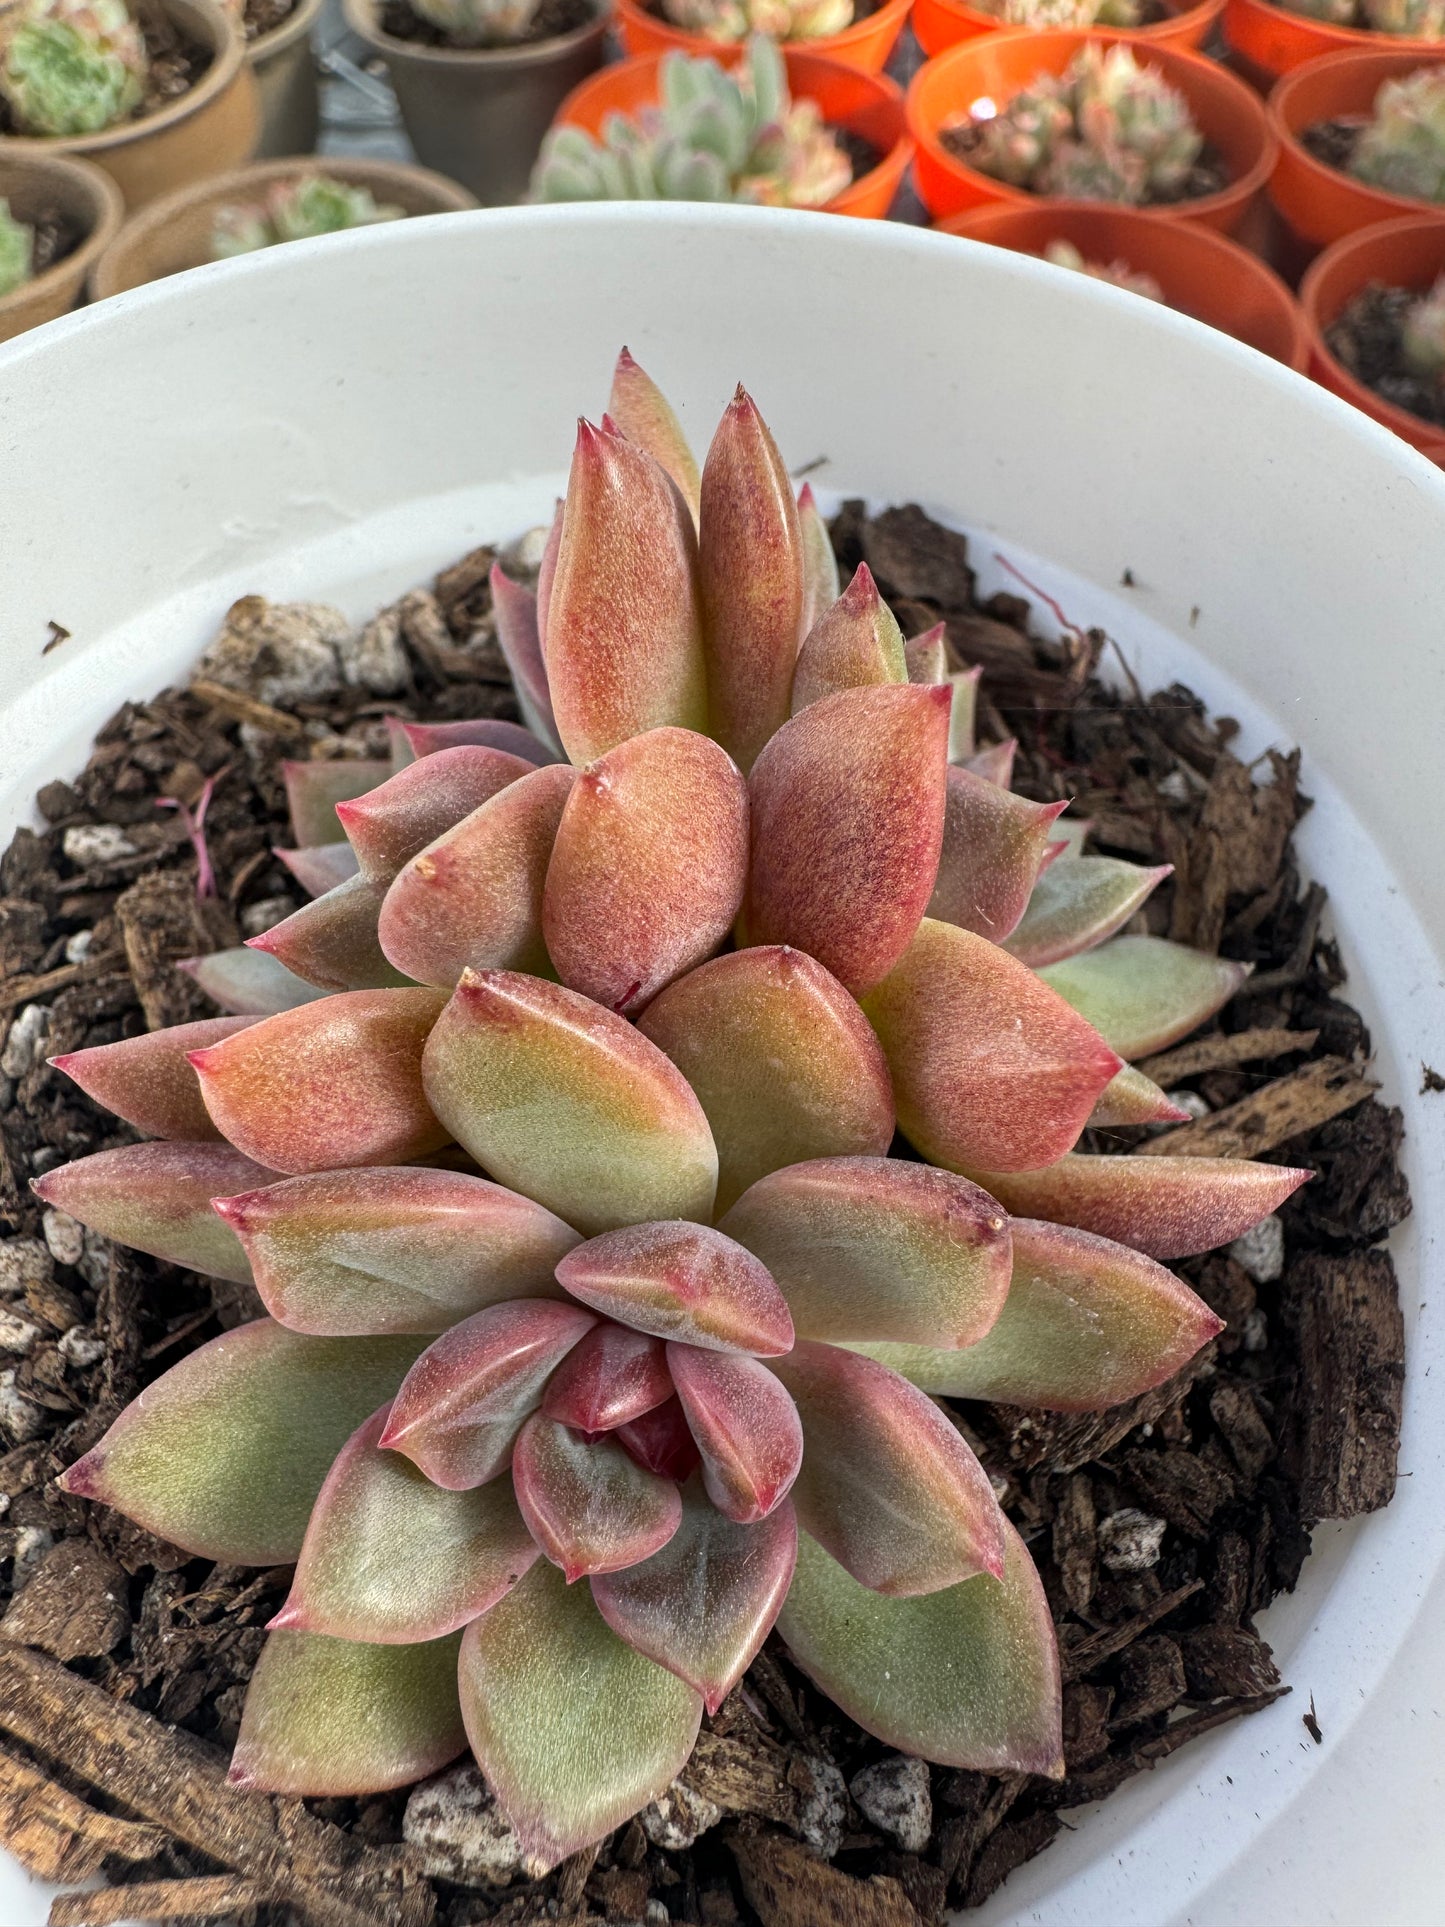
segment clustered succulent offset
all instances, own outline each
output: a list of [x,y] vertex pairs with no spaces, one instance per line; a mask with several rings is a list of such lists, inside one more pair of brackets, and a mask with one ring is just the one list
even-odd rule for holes
[[28,0],[0,29],[0,88],[20,133],[66,137],[101,132],[128,117],[143,101],[149,61],[143,37],[122,0]]
[[1441,275],[1430,291],[1413,301],[1405,311],[1401,324],[1401,347],[1404,360],[1412,373],[1425,380],[1445,385],[1445,275]]
[[[396,773],[322,761],[289,766],[297,875],[323,894],[207,977],[241,1012],[56,1059],[85,1090],[155,1140],[100,1153],[37,1179],[40,1197],[112,1238],[257,1288],[270,1316],[208,1343],[156,1381],[63,1481],[204,1558],[297,1568],[251,1682],[231,1775],[238,1785],[307,1794],[363,1793],[416,1780],[470,1747],[537,1869],[601,1837],[665,1788],[774,1625],[799,1665],[862,1728],[925,1759],[992,1771],[1060,1773],[1060,1672],[1049,1613],[1034,1566],[965,1441],[930,1390],[1065,1411],[1103,1409],[1168,1378],[1220,1325],[1163,1261],[1229,1241],[1278,1205],[1308,1173],[1250,1161],[1075,1154],[1085,1124],[1183,1116],[1128,1059],[1189,1033],[1239,988],[1243,967],[1121,928],[1168,870],[1079,855],[1053,832],[1060,811],[1008,791],[1008,750],[974,751],[974,673],[950,671],[941,628],[906,643],[864,566],[843,590],[811,491],[798,498],[754,403],[739,389],[699,471],[664,398],[624,351],[601,428],[584,422],[534,592],[493,570],[494,619],[532,730],[495,722],[396,726]],[[257,980],[236,964],[265,963],[292,1007],[257,1021]]]
[[311,174],[273,184],[261,202],[223,207],[216,217],[211,244],[213,259],[227,258],[286,242],[403,218],[404,210],[399,206],[378,203],[367,188],[348,185],[323,174]]
[[1384,190],[1429,201],[1445,201],[1445,69],[1426,68],[1383,84],[1375,97],[1372,117],[1360,131],[1351,152],[1347,170],[1358,178]]
[[1445,0],[1279,0],[1289,10],[1333,25],[1354,27],[1392,35],[1431,40],[1445,38]]
[[542,0],[410,0],[413,12],[462,47],[491,47],[512,44],[525,40],[532,30]]
[[1128,263],[1120,258],[1108,264],[1090,260],[1073,244],[1061,238],[1048,243],[1044,251],[1045,257],[1052,264],[1082,273],[1156,302],[1164,302],[1163,292],[1158,282],[1149,274],[1131,269]]
[[714,60],[669,53],[660,63],[660,106],[640,112],[634,120],[615,113],[605,122],[601,142],[576,127],[556,127],[546,138],[533,175],[532,193],[540,201],[651,199],[742,202],[787,207],[823,207],[851,183],[852,165],[812,101],[791,100],[782,56],[773,42],[756,35],[749,44],[746,65],[735,74],[724,71]]
[[1039,29],[1106,27],[1129,29],[1139,25],[1142,17],[1141,0],[980,0],[981,9],[995,15],[1005,23]]
[[664,17],[677,27],[723,43],[739,41],[756,32],[779,41],[803,41],[839,34],[854,22],[854,0],[661,0]]
[[6,198],[0,197],[0,298],[12,293],[31,278],[33,270],[34,246],[34,228],[13,216]]
[[1183,96],[1155,67],[1140,64],[1127,46],[1102,47],[1086,44],[1061,76],[1042,73],[990,118],[979,122],[980,138],[969,159],[981,170],[1010,184],[1048,195],[1134,204],[1177,198],[1185,186],[1204,144]]

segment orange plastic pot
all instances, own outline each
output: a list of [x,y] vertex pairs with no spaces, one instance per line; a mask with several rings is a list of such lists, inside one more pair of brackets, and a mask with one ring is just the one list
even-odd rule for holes
[[1424,67],[1445,65],[1445,49],[1437,45],[1431,56],[1375,49],[1331,54],[1292,71],[1275,89],[1266,109],[1279,142],[1279,155],[1270,185],[1270,198],[1300,239],[1319,247],[1327,245],[1364,227],[1422,211],[1429,203],[1370,186],[1312,156],[1301,140],[1305,129],[1324,120],[1369,116],[1381,84]]
[[1118,260],[1156,280],[1168,305],[1238,339],[1303,374],[1309,363],[1309,339],[1301,312],[1285,285],[1263,262],[1230,239],[1197,224],[1164,220],[1156,212],[1060,199],[1025,208],[997,204],[941,222],[942,231],[1028,254],[1043,255],[1050,242],[1070,241],[1088,261],[1108,263]]
[[1224,35],[1230,47],[1267,93],[1274,80],[1328,53],[1382,50],[1410,55],[1418,65],[1420,58],[1440,54],[1442,42],[1379,33],[1375,30],[1338,26],[1297,14],[1271,0],[1225,0]]
[[[914,0],[911,25],[926,55],[933,57],[969,38],[1005,29],[998,15],[960,0]],[[1175,46],[1187,50],[1201,48],[1224,9],[1225,0],[1163,0],[1169,11],[1167,19],[1131,31],[1138,37],[1153,45]]]
[[1357,231],[1337,241],[1317,258],[1303,277],[1299,297],[1310,346],[1310,372],[1313,378],[1391,430],[1439,464],[1445,467],[1445,431],[1384,400],[1350,373],[1329,348],[1325,332],[1357,294],[1373,282],[1426,292],[1445,270],[1445,214],[1416,214]]
[[[881,73],[903,29],[912,0],[882,0],[876,8],[836,35],[824,36],[793,44],[801,51],[869,73]],[[627,54],[636,56],[679,50],[695,56],[726,54],[730,45],[676,27],[637,0],[615,0],[615,25]]]
[[1244,223],[1273,170],[1278,149],[1261,101],[1242,81],[1198,54],[1139,41],[1136,36],[1096,31],[1037,32],[1012,28],[979,36],[926,63],[912,81],[907,102],[909,129],[916,143],[915,180],[921,199],[936,218],[995,203],[1038,206],[1040,197],[992,178],[949,152],[939,137],[945,128],[966,118],[974,102],[989,97],[1001,107],[1042,73],[1061,75],[1085,44],[1131,45],[1184,94],[1198,128],[1221,155],[1230,183],[1223,191],[1154,210],[1162,220],[1184,220],[1232,233]]
[[[879,74],[862,71],[816,55],[785,49],[788,83],[794,98],[814,100],[829,124],[862,137],[884,157],[828,204],[825,211],[871,219],[884,219],[893,202],[912,156],[912,143],[907,134],[903,95],[895,84]],[[553,124],[575,126],[599,138],[605,119],[614,112],[632,118],[642,109],[659,104],[661,54],[654,54],[621,61],[590,76],[565,99]],[[743,49],[719,50],[723,65],[735,65]]]

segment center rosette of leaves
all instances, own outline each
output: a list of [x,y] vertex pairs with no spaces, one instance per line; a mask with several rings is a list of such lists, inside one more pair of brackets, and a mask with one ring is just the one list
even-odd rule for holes
[[1124,926],[1168,871],[1079,854],[1055,833],[1060,809],[1009,792],[1009,746],[975,750],[973,684],[936,631],[906,642],[865,567],[842,588],[823,523],[740,390],[699,472],[667,403],[625,354],[600,428],[585,424],[534,591],[493,571],[493,613],[527,723],[397,724],[392,765],[292,764],[293,874],[316,898],[246,949],[199,961],[196,976],[232,1014],[57,1059],[77,1084],[149,1138],[47,1173],[34,1188],[86,1224],[160,1258],[254,1285],[269,1316],[213,1339],[153,1383],[63,1480],[200,1557],[296,1569],[249,1689],[232,1777],[293,1794],[366,1794],[434,1772],[469,1745],[538,1868],[598,1839],[668,1787],[711,1713],[776,1627],[798,1665],[857,1723],[889,1744],[958,1767],[1053,1774],[1061,1768],[1059,1657],[1038,1573],[939,1393],[1068,1411],[1101,1410],[1164,1381],[1219,1329],[1219,1319],[1160,1262],[1229,1241],[1276,1206],[1308,1174],[1247,1161],[1078,1154],[1084,1127],[1181,1115],[1128,1059],[1166,1048],[1224,1005],[1243,971]]

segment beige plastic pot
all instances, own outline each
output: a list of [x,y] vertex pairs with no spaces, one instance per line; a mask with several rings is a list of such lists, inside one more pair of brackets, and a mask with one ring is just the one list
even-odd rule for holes
[[455,183],[429,171],[404,164],[330,157],[259,162],[178,191],[153,203],[127,221],[96,264],[91,281],[92,299],[106,299],[149,282],[212,262],[211,237],[221,208],[260,200],[274,184],[322,173],[347,185],[368,189],[378,202],[401,206],[408,216],[461,211],[477,206],[474,197]]
[[315,148],[320,126],[319,80],[311,43],[312,33],[322,13],[325,0],[300,0],[291,15],[276,28],[247,44],[246,56],[259,90],[261,126],[254,152],[258,159],[306,154]]
[[411,144],[421,162],[464,183],[484,205],[504,205],[521,200],[544,136],[559,106],[573,88],[601,65],[609,19],[606,0],[599,0],[596,18],[567,34],[514,48],[464,50],[429,46],[395,37],[380,27],[377,0],[342,0],[347,25],[385,62]]
[[[184,36],[210,50],[212,61],[197,85],[153,113],[95,134],[66,137],[6,137],[3,146],[17,157],[50,153],[86,158],[103,168],[116,184],[132,209],[186,182],[236,166],[252,154],[259,128],[257,91],[240,32],[215,0],[158,0],[168,18]],[[1,20],[25,0],[10,0],[0,7]]]
[[89,163],[59,155],[14,155],[0,142],[0,195],[16,219],[32,224],[44,214],[58,214],[84,237],[63,259],[0,300],[0,342],[65,313],[76,304],[89,273],[118,230],[123,216],[123,202],[113,182],[103,171]]

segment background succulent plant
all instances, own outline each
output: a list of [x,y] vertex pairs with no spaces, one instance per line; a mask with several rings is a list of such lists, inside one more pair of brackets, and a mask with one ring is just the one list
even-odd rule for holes
[[[534,591],[493,571],[497,632],[535,733],[493,722],[398,726],[395,774],[292,765],[293,869],[324,892],[207,979],[239,1013],[56,1059],[63,1071],[152,1140],[95,1155],[36,1180],[42,1198],[112,1238],[256,1287],[270,1316],[207,1344],[154,1383],[64,1479],[197,1555],[297,1569],[251,1683],[231,1776],[240,1785],[310,1794],[367,1792],[420,1778],[470,1745],[537,1869],[602,1836],[670,1784],[699,1730],[775,1625],[799,1664],[861,1727],[925,1759],[994,1771],[1060,1772],[1060,1676],[1050,1617],[1033,1564],[937,1391],[1068,1411],[1105,1408],[1169,1377],[1220,1325],[1164,1262],[1236,1238],[1308,1174],[1249,1161],[1077,1154],[1089,1120],[1183,1116],[1125,1058],[1164,1047],[1217,1011],[1243,980],[1242,967],[1121,929],[1167,870],[1078,855],[1053,829],[1061,809],[1012,795],[972,738],[973,677],[951,667],[940,633],[906,641],[864,566],[842,592],[823,523],[740,388],[699,470],[665,399],[625,352],[600,429],[584,422]],[[291,1006],[258,1021],[244,964],[288,968]]]
[[1083,273],[1151,300],[1162,302],[1165,298],[1158,282],[1149,274],[1133,270],[1126,261],[1120,259],[1107,263],[1089,260],[1073,243],[1057,238],[1045,247],[1045,258],[1053,264]]
[[1101,47],[1091,44],[1084,46],[1062,75],[1042,74],[981,125],[980,141],[969,157],[985,173],[1039,193],[1133,204],[1175,198],[1181,192],[1203,148],[1203,137],[1193,123],[1186,100],[1155,67],[1139,63],[1128,46]]
[[1356,177],[1385,190],[1429,201],[1445,201],[1445,69],[1425,68],[1382,85],[1375,98],[1372,117],[1360,131],[1347,166]]
[[0,30],[0,87],[20,132],[36,135],[71,136],[99,132],[127,118],[142,101],[149,63],[141,31],[131,18],[123,0],[28,0]]
[[1401,346],[1406,363],[1413,373],[1428,380],[1440,381],[1445,375],[1445,275],[1442,275],[1428,293],[1411,303],[1405,312],[1401,327]]
[[457,45],[481,47],[510,44],[525,40],[531,31],[541,0],[410,0],[413,10],[424,20],[452,39]]
[[218,213],[212,237],[212,255],[219,260],[281,243],[403,218],[404,210],[398,206],[378,203],[366,187],[348,185],[326,175],[314,173],[274,184],[260,202],[223,207]]
[[8,201],[0,196],[0,297],[10,294],[30,279],[33,271],[34,228],[12,216]]
[[662,13],[673,25],[722,43],[737,42],[756,32],[778,41],[802,41],[838,34],[854,22],[854,0],[662,0]]
[[1100,26],[1128,29],[1140,24],[1141,10],[1137,0],[988,0],[982,10],[992,13],[1009,25],[1020,25],[1038,29],[1055,28],[1084,28]]
[[661,199],[744,202],[797,207],[823,206],[849,185],[853,175],[848,157],[824,124],[816,103],[790,99],[783,59],[774,43],[757,35],[750,43],[746,65],[734,76],[712,60],[671,53],[661,61],[661,104],[631,119],[613,114],[605,124],[601,143],[580,129],[563,126],[548,133],[534,173],[531,191],[538,201]]
[[1394,35],[1433,40],[1445,37],[1445,0],[1280,0],[1289,10],[1336,25],[1348,25]]

